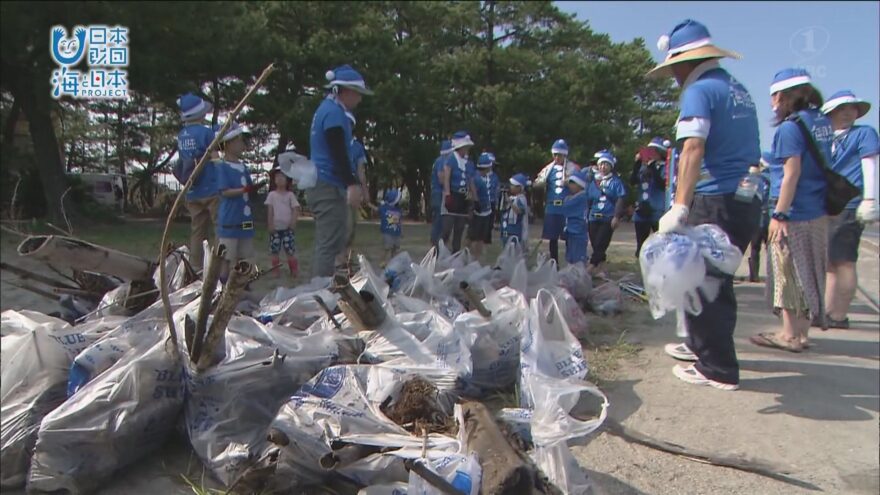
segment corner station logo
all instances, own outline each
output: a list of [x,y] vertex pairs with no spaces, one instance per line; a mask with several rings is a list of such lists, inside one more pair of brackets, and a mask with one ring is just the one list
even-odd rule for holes
[[[128,99],[128,73],[126,69],[129,63],[129,31],[127,27],[98,25],[84,26],[76,26],[72,31],[72,36],[68,36],[68,31],[64,26],[56,25],[50,29],[50,56],[58,67],[51,74],[52,97],[56,99],[67,96],[77,99]],[[74,68],[85,58],[88,65],[88,70],[78,70]]]

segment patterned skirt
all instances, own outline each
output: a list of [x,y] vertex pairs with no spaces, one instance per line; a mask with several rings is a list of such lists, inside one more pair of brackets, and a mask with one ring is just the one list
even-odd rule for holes
[[789,221],[788,226],[788,237],[783,240],[769,243],[769,261],[772,268],[772,278],[768,278],[769,295],[774,309],[785,309],[793,312],[801,318],[824,321],[825,317],[824,299],[827,256],[827,217],[823,217],[808,221]]

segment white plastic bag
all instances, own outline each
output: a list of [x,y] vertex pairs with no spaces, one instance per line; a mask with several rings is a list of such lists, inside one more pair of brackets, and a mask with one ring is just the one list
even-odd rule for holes
[[312,188],[316,186],[318,172],[315,164],[306,157],[292,151],[282,153],[277,156],[279,167],[284,174],[295,182],[298,189],[303,190]]

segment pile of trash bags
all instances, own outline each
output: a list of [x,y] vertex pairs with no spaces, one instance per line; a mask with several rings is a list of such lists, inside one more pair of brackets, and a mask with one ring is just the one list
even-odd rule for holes
[[203,350],[214,357],[214,365],[202,370],[190,361],[184,329],[198,316],[202,289],[200,280],[183,286],[183,278],[171,276],[170,299],[178,340],[173,343],[161,300],[131,317],[95,312],[77,326],[28,310],[2,313],[2,478],[3,489],[27,484],[28,491],[90,493],[117,471],[158,449],[178,425],[187,433],[192,449],[217,480],[234,492],[280,491],[323,486],[342,492],[373,494],[435,494],[440,480],[464,494],[477,494],[484,483],[481,455],[469,433],[468,401],[480,401],[494,393],[518,398],[519,407],[496,410],[494,418],[548,483],[564,493],[586,493],[590,484],[569,450],[568,442],[592,433],[606,418],[608,400],[596,387],[585,381],[588,365],[578,338],[587,335],[588,319],[582,308],[595,293],[583,265],[558,270],[554,261],[541,257],[531,269],[519,245],[509,242],[493,267],[472,260],[467,250],[452,254],[441,243],[416,264],[404,251],[378,273],[363,256],[349,284],[360,294],[370,293],[386,315],[370,329],[350,315],[331,279],[316,279],[293,289],[279,288],[264,297],[257,308],[232,316],[215,348]]

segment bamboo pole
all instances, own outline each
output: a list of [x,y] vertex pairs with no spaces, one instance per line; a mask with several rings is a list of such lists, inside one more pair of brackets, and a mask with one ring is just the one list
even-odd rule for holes
[[467,281],[463,281],[460,283],[460,287],[472,310],[475,309],[483,318],[491,318],[492,312],[486,308],[481,299]]
[[[167,245],[171,225],[187,193],[207,162],[210,155],[218,146],[221,139],[241,111],[246,103],[272,72],[275,64],[271,64],[265,68],[260,76],[232,111],[208,147],[205,154],[201,157],[188,180],[177,196],[168,215],[160,244],[163,247]],[[160,294],[165,310],[165,314],[174,350],[178,350],[177,334],[167,287],[167,278],[164,262],[159,262]]]
[[207,328],[207,321],[211,308],[216,287],[219,280],[220,270],[226,250],[225,244],[218,244],[212,252],[208,267],[205,273],[197,316],[192,344],[190,348],[190,359],[193,364],[197,363],[201,355],[203,342]]
[[216,310],[210,327],[206,333],[201,353],[196,365],[197,371],[202,371],[214,365],[214,350],[222,337],[246,286],[258,273],[256,266],[246,261],[239,261],[231,272]]

